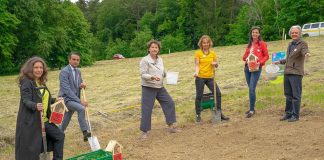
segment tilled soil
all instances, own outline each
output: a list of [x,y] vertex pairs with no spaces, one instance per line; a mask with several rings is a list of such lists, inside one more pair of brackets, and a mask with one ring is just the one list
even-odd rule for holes
[[232,115],[230,121],[216,125],[209,122],[206,117],[202,117],[205,121],[200,124],[186,124],[181,127],[181,132],[177,133],[168,133],[165,127],[161,124],[155,124],[147,139],[143,140],[139,139],[139,135],[135,135],[131,136],[126,139],[121,139],[121,143],[125,146],[124,151],[124,158],[131,160],[217,160],[224,159],[228,160],[233,159],[233,160],[242,159],[251,160],[255,159],[258,160],[262,159],[269,160],[319,160],[324,159],[324,111],[314,112],[304,110],[301,114],[300,120],[296,122],[279,121],[281,114],[279,111],[265,110],[248,119],[242,115]]

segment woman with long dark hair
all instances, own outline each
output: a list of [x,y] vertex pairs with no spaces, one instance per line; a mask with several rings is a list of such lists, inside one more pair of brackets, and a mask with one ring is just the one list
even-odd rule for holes
[[[49,123],[49,118],[51,114],[50,104],[54,103],[56,99],[51,97],[50,93],[46,86],[47,76],[48,73],[46,65],[43,59],[39,57],[33,57],[28,59],[21,69],[18,79],[18,83],[20,88],[20,104],[17,118],[16,131],[15,152],[16,160],[35,160],[39,159],[40,153],[44,152],[44,148],[42,144],[42,122],[44,123],[48,144],[51,144],[48,151],[53,150],[53,160],[62,160],[63,156],[64,134],[55,124]],[[43,121],[40,121],[42,117]]]
[[[249,42],[245,52],[243,56],[243,60],[245,63],[244,71],[246,80],[249,90],[249,109],[246,113],[246,118],[248,118],[252,117],[255,113],[256,94],[255,92],[258,81],[261,74],[262,68],[262,66],[264,66],[266,62],[269,58],[268,51],[266,43],[262,40],[261,35],[261,31],[260,27],[252,27],[249,33]],[[249,59],[254,59],[255,61],[251,62],[253,61]]]

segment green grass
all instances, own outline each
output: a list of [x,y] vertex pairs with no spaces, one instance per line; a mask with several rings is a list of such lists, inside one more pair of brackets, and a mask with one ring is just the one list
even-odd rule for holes
[[[138,134],[138,128],[140,117],[140,109],[139,109],[141,93],[139,70],[139,64],[140,58],[131,58],[131,59],[100,61],[89,67],[81,68],[83,77],[87,84],[87,96],[90,106],[89,110],[94,131],[97,136],[101,139],[109,139],[130,134]],[[222,91],[222,106],[225,113],[234,116],[242,113],[247,110],[249,101],[248,96],[248,90],[245,80],[243,70],[244,64],[241,57],[245,50],[246,45],[235,45],[237,46],[216,47],[215,50],[219,57],[219,61],[220,65],[216,72],[217,76],[216,80]],[[167,90],[176,102],[176,108],[178,124],[183,125],[194,121],[194,110],[195,88],[193,73],[194,73],[194,51],[187,51],[165,55],[162,55],[167,70],[179,72],[179,80],[177,85],[166,85]],[[15,127],[20,95],[16,80],[17,75],[12,76],[4,76],[0,77],[0,102],[1,106],[0,115],[0,145],[2,145],[0,151],[0,156],[8,159],[12,158],[14,152],[13,150]],[[303,87],[302,106],[311,109],[324,108],[324,72],[323,37],[306,38],[306,40],[309,44],[311,54],[311,58],[306,62],[305,67],[306,74],[303,80]],[[272,84],[261,78],[257,87],[257,101],[256,106],[257,110],[271,108],[283,110],[285,105],[285,98],[283,92],[283,84]],[[65,149],[65,156],[70,157],[74,155],[88,151],[88,145],[82,142],[77,120],[75,114],[69,126],[66,134]],[[59,71],[50,71],[48,85],[53,95],[57,96],[59,87],[58,77]],[[268,42],[269,53],[285,50],[280,41]],[[164,123],[164,117],[161,109],[155,109],[153,116],[153,123]],[[121,110],[130,106],[136,106],[127,110]],[[263,69],[261,77],[265,77],[265,72]],[[7,141],[3,139],[9,136],[11,140]],[[203,114],[210,115],[207,110]],[[285,45],[290,41],[284,41]],[[102,115],[102,113],[108,115],[108,117]]]

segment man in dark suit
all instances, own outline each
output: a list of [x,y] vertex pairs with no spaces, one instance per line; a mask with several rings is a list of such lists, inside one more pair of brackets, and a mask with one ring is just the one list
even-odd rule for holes
[[85,88],[87,84],[83,83],[83,82],[80,70],[77,68],[79,64],[80,60],[80,54],[77,52],[71,52],[68,57],[69,65],[68,65],[62,69],[59,76],[60,84],[60,89],[59,93],[60,97],[63,97],[66,105],[69,111],[64,115],[64,118],[62,123],[60,127],[64,132],[69,123],[74,112],[77,111],[78,115],[78,119],[81,130],[83,133],[83,137],[84,141],[87,141],[88,137],[91,137],[91,133],[87,130],[89,130],[85,117],[85,107],[87,106],[87,102],[80,99],[80,89]]

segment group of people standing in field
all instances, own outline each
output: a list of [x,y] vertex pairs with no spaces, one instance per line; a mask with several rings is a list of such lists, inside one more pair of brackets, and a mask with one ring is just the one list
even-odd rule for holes
[[[63,149],[65,136],[64,132],[68,125],[74,112],[78,112],[78,119],[84,142],[91,136],[85,117],[85,109],[88,103],[80,98],[81,89],[87,88],[83,81],[80,70],[77,68],[80,61],[80,54],[77,52],[71,52],[68,57],[69,64],[61,71],[59,76],[60,84],[59,98],[52,98],[50,91],[46,86],[47,76],[48,73],[46,64],[42,58],[38,57],[33,57],[26,61],[21,70],[18,78],[18,82],[20,89],[20,104],[17,118],[15,154],[17,160],[32,160],[39,159],[39,154],[45,151],[42,145],[42,133],[41,122],[45,123],[46,138],[48,142],[48,151],[53,151],[53,160],[59,160],[63,159]],[[157,99],[161,106],[168,126],[168,132],[172,133],[176,133],[180,131],[176,126],[176,117],[175,104],[172,98],[163,85],[163,80],[166,76],[166,72],[162,59],[159,55],[161,48],[160,41],[152,40],[147,43],[147,56],[143,57],[140,62],[140,68],[142,95],[141,100],[141,114],[140,129],[142,132],[140,138],[144,139],[148,137],[151,129],[151,117],[155,99]],[[286,104],[285,115],[279,120],[287,120],[290,122],[298,121],[300,106],[302,86],[302,79],[304,72],[304,58],[309,55],[307,43],[301,39],[301,30],[300,26],[292,26],[289,33],[292,39],[288,46],[286,59],[273,63],[278,64],[285,64],[284,79],[284,91],[286,98]],[[213,42],[209,36],[203,34],[198,43],[199,48],[194,55],[195,72],[194,74],[196,90],[195,108],[196,112],[195,120],[197,124],[202,121],[201,114],[201,103],[205,85],[209,88],[211,92],[216,95],[216,102],[215,106],[220,112],[222,108],[221,101],[221,92],[216,82],[214,81],[215,75],[214,69],[218,67],[217,54],[212,50]],[[259,27],[252,27],[249,36],[249,43],[243,57],[245,63],[244,70],[246,80],[249,90],[249,109],[246,113],[246,118],[252,117],[255,113],[255,109],[256,95],[255,91],[262,69],[269,57],[266,43],[261,39],[261,31]],[[64,100],[68,110],[64,117],[61,125],[57,125],[49,122],[51,111],[50,105],[59,100]],[[257,62],[259,67],[256,71],[250,71],[247,62],[247,58],[250,54],[254,54],[258,60]],[[221,111],[221,120],[228,121],[230,118],[226,116]],[[214,84],[216,89],[214,93]]]
[[[147,45],[148,55],[143,58],[140,63],[140,67],[142,86],[142,96],[141,100],[142,104],[142,116],[140,130],[142,131],[141,138],[147,138],[151,127],[151,115],[155,99],[157,99],[160,104],[166,119],[166,122],[169,127],[169,132],[174,133],[179,131],[174,124],[176,122],[175,107],[174,101],[163,86],[163,79],[166,75],[162,58],[158,55],[161,48],[161,43],[155,40],[150,40]],[[285,64],[284,77],[284,91],[286,99],[286,107],[284,116],[279,120],[282,121],[286,120],[289,122],[294,122],[299,120],[299,115],[301,98],[302,84],[302,80],[304,73],[304,62],[305,56],[310,56],[307,43],[301,39],[301,27],[296,25],[291,27],[289,31],[289,34],[292,39],[288,46],[286,59],[274,62],[274,64]],[[195,79],[196,93],[195,105],[196,115],[195,119],[196,123],[202,122],[201,113],[202,108],[201,104],[204,91],[205,84],[211,92],[216,95],[216,107],[221,113],[221,120],[226,121],[230,119],[222,113],[221,92],[215,80],[214,81],[215,75],[214,69],[218,67],[217,55],[211,48],[213,47],[213,43],[211,39],[208,35],[203,35],[198,42],[199,49],[194,53],[195,71],[194,75]],[[252,27],[249,33],[249,42],[245,52],[242,58],[244,62],[244,72],[247,85],[249,89],[249,109],[245,113],[246,118],[250,118],[255,114],[256,92],[256,87],[262,71],[262,68],[269,58],[269,55],[266,43],[262,40],[260,27]],[[250,70],[248,63],[248,57],[252,54],[257,57],[257,64],[258,68],[255,70]],[[214,85],[216,85],[215,90],[216,93],[214,93]]]

